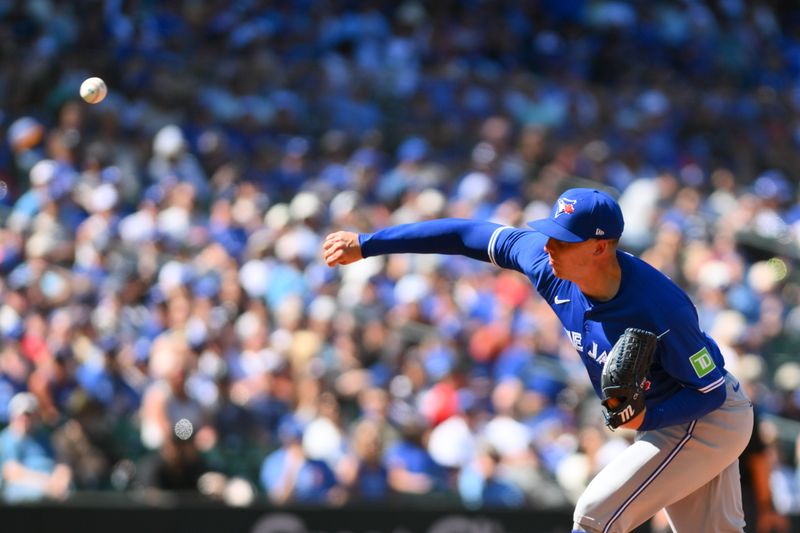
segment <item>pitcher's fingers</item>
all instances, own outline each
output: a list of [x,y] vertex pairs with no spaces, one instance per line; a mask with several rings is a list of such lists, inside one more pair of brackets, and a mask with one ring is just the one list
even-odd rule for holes
[[337,242],[337,237],[333,234],[331,234],[326,237],[323,243],[323,249],[327,250]]
[[333,240],[325,244],[324,249],[325,253],[331,253],[337,250],[345,250],[345,243],[337,238],[337,240]]
[[336,250],[325,254],[324,258],[328,266],[333,266],[337,264],[342,257],[343,253],[341,249]]

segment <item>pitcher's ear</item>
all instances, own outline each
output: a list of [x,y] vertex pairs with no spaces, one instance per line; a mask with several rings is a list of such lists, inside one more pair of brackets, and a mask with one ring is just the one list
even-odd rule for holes
[[608,245],[608,241],[603,239],[598,239],[595,241],[596,245],[595,246],[594,255],[600,255],[607,249]]

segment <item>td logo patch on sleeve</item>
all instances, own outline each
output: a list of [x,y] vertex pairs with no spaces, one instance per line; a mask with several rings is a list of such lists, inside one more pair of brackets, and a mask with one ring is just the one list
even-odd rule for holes
[[693,368],[698,377],[702,378],[712,371],[716,367],[713,359],[706,348],[703,348],[689,358]]

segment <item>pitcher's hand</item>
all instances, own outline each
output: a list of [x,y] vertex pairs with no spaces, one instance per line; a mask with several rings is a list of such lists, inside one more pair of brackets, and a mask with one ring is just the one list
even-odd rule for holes
[[[619,428],[637,430],[639,426],[643,423],[646,412],[646,408],[638,414],[632,419],[626,423],[619,426]],[[617,408],[622,401],[617,398],[609,398],[608,402],[610,407],[613,409]]]
[[328,266],[343,265],[347,265],[357,261],[363,259],[357,233],[345,231],[338,231],[327,236],[323,243],[323,258]]

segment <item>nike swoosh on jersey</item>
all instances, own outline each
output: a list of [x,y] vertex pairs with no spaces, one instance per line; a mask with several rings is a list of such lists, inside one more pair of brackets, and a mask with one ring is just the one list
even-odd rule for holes
[[738,392],[740,387],[740,382],[738,382],[733,386],[733,390],[736,392]]
[[554,303],[557,304],[561,304],[565,303],[570,302],[570,299],[560,299],[557,295],[554,300]]

